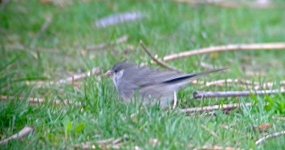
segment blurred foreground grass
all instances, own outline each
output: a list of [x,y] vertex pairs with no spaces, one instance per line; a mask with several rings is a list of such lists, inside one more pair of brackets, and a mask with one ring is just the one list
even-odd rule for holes
[[[190,87],[179,93],[180,102],[179,107],[190,107],[233,102],[255,102],[255,106],[251,108],[244,108],[226,115],[218,111],[216,116],[197,115],[193,116],[186,116],[173,111],[167,112],[156,107],[145,108],[137,104],[127,105],[120,103],[110,79],[94,76],[84,81],[80,87],[76,87],[69,85],[38,88],[27,84],[28,81],[47,80],[55,80],[96,67],[100,68],[104,71],[109,69],[116,63],[127,59],[139,63],[151,61],[144,53],[139,45],[141,39],[156,55],[161,56],[186,50],[218,45],[240,43],[252,43],[283,42],[285,38],[285,16],[283,12],[285,3],[281,1],[276,2],[276,8],[259,9],[242,7],[234,9],[208,5],[193,6],[172,1],[136,1],[132,0],[116,1],[107,0],[89,1],[70,1],[62,6],[46,4],[36,0],[26,1],[17,0],[10,3],[0,11],[0,94],[4,95],[28,97],[42,97],[48,100],[63,99],[85,103],[85,107],[67,106],[55,106],[50,103],[38,106],[30,106],[27,101],[14,99],[0,102],[0,139],[6,138],[17,132],[25,126],[31,126],[35,128],[35,133],[23,141],[13,142],[0,149],[38,149],[42,148],[71,149],[77,144],[83,143],[88,141],[92,143],[104,139],[128,136],[129,140],[123,142],[123,148],[130,149],[137,147],[145,149],[191,149],[198,147],[218,145],[246,149],[256,149],[255,141],[266,133],[255,132],[254,128],[267,123],[272,125],[268,133],[280,131],[285,129],[284,120],[275,118],[285,113],[285,99],[283,95],[260,97],[251,96],[247,98],[203,101],[195,102],[192,98],[191,93],[196,90],[238,90],[237,86],[220,88]],[[218,67],[230,67],[226,73],[212,75],[200,80],[211,81],[217,79],[233,78],[246,79],[262,83],[268,81],[276,82],[276,89],[280,80],[284,79],[285,55],[284,51],[243,52],[225,53],[193,57],[169,63],[186,72],[194,72],[205,70],[200,64],[205,63]],[[141,20],[105,28],[96,28],[95,23],[101,18],[118,13],[136,11],[143,13],[146,17]],[[123,36],[127,36],[129,41],[102,50],[88,51],[85,48],[104,43],[111,43]],[[270,149],[284,149],[285,139],[281,137],[268,142],[259,148]],[[47,18],[51,18],[51,22],[46,29],[42,30]],[[257,72],[259,75],[252,75],[251,72]]]

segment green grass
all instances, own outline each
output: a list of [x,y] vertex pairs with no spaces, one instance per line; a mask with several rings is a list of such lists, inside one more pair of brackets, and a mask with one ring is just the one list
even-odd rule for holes
[[[234,9],[228,9],[215,6],[192,6],[172,1],[138,1],[131,0],[117,1],[105,0],[86,2],[77,1],[63,7],[43,4],[35,0],[28,1],[13,1],[4,9],[0,10],[0,95],[4,95],[28,97],[42,97],[50,101],[57,99],[67,99],[87,104],[82,107],[68,106],[55,106],[48,102],[39,106],[30,106],[26,100],[10,98],[9,102],[0,101],[0,139],[6,138],[19,131],[25,126],[31,126],[35,129],[35,133],[22,141],[16,141],[0,148],[1,149],[72,149],[75,145],[89,141],[93,143],[100,140],[128,136],[129,138],[123,145],[123,149],[132,149],[136,146],[146,149],[190,149],[214,145],[237,147],[244,149],[285,149],[284,137],[277,138],[269,141],[260,147],[255,147],[255,141],[266,133],[258,133],[252,128],[267,123],[273,124],[268,133],[285,130],[284,121],[276,119],[276,116],[285,116],[285,99],[283,95],[260,97],[253,96],[248,98],[201,101],[195,101],[192,97],[193,92],[199,90],[213,91],[218,90],[241,90],[236,86],[230,86],[221,88],[194,86],[187,88],[179,93],[180,108],[201,106],[215,104],[237,102],[255,102],[254,108],[246,108],[226,114],[219,112],[214,116],[199,115],[189,116],[173,111],[162,110],[157,107],[144,107],[138,104],[125,104],[120,101],[110,79],[102,77],[92,77],[85,80],[79,88],[68,85],[39,88],[26,84],[27,81],[42,80],[55,80],[96,67],[100,68],[104,71],[110,69],[113,65],[126,59],[137,63],[150,62],[149,58],[142,50],[138,43],[142,40],[152,52],[161,56],[186,50],[225,44],[246,43],[281,42],[285,40],[285,16],[282,7],[263,9],[242,8]],[[230,68],[225,74],[214,74],[201,80],[210,81],[218,79],[233,78],[246,79],[259,82],[273,81],[277,83],[284,78],[285,55],[283,51],[254,51],[250,52],[234,52],[193,57],[169,63],[186,72],[196,72],[204,70],[200,65],[201,61],[219,67],[226,67]],[[140,11],[146,15],[145,19],[138,21],[101,29],[95,27],[96,20],[109,15],[130,11]],[[128,42],[105,50],[81,52],[86,46],[110,43],[125,35],[129,37]],[[45,16],[52,16],[52,23],[40,36],[36,37],[45,21]],[[266,76],[249,76],[243,68],[264,72]],[[155,147],[150,143],[151,139],[158,139],[161,143]],[[216,137],[206,130],[203,126],[217,135]],[[275,3],[282,6],[284,2],[280,1]],[[223,126],[228,126],[232,129],[224,129]],[[25,46],[20,49],[17,45]],[[126,49],[130,49],[125,55]]]

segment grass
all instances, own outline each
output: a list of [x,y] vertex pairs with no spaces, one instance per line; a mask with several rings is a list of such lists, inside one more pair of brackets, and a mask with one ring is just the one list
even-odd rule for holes
[[[242,149],[285,149],[284,137],[277,138],[269,141],[260,147],[255,147],[255,141],[266,133],[258,133],[252,128],[269,122],[272,126],[268,133],[285,130],[284,121],[276,119],[276,116],[285,116],[285,99],[283,95],[260,97],[253,97],[217,101],[213,100],[198,102],[192,99],[191,93],[196,90],[238,90],[238,87],[209,88],[193,86],[179,92],[180,108],[232,102],[254,102],[255,106],[251,108],[246,108],[227,114],[220,112],[215,116],[208,116],[202,115],[188,116],[172,111],[165,111],[155,107],[144,107],[137,104],[126,105],[120,102],[111,80],[103,77],[92,77],[85,80],[79,89],[69,85],[38,88],[27,85],[26,81],[59,79],[71,74],[98,67],[105,71],[109,69],[116,63],[126,59],[138,63],[150,61],[139,45],[140,39],[156,54],[160,56],[181,51],[216,45],[235,43],[281,42],[285,39],[285,18],[282,7],[266,9],[252,9],[248,8],[228,9],[215,6],[192,6],[172,1],[113,1],[109,0],[84,2],[76,1],[62,7],[45,4],[35,0],[28,1],[13,1],[4,9],[0,13],[0,94],[26,97],[43,97],[48,100],[61,99],[84,102],[85,106],[81,108],[73,106],[55,106],[48,102],[39,106],[30,106],[27,101],[14,98],[7,102],[0,101],[0,140],[8,137],[17,132],[25,126],[31,126],[35,128],[35,133],[22,141],[16,141],[0,148],[7,149],[72,149],[74,145],[88,141],[94,142],[110,138],[117,138],[127,135],[130,139],[124,143],[123,149],[132,149],[136,146],[145,149],[190,149],[211,145],[238,147]],[[205,69],[199,65],[201,61],[220,67],[230,67],[229,71],[223,74],[214,74],[201,80],[211,80],[229,78],[249,79],[257,82],[275,81],[278,88],[278,81],[284,79],[285,54],[281,51],[260,51],[256,52],[238,52],[198,56],[169,63],[186,72],[197,72]],[[102,29],[95,28],[95,21],[103,17],[117,13],[130,11],[140,11],[147,16],[144,20]],[[109,49],[99,51],[83,52],[83,48],[89,45],[97,45],[111,42],[124,35],[129,37],[128,42]],[[45,32],[37,36],[47,16],[52,16],[52,22]],[[243,69],[266,72],[266,76],[248,76]],[[153,146],[150,141],[157,138],[161,144]],[[275,3],[282,6],[285,2],[279,1]],[[218,136],[213,136],[204,126]],[[230,129],[222,128],[229,125]],[[17,46],[22,44],[24,48]]]

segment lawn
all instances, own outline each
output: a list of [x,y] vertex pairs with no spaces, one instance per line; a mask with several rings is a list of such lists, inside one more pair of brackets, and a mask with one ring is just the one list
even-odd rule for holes
[[[190,86],[178,93],[179,103],[175,110],[163,110],[156,106],[150,107],[143,106],[138,103],[126,104],[121,102],[111,80],[103,75],[115,64],[126,60],[140,64],[146,64],[154,68],[159,68],[142,49],[140,45],[141,40],[151,52],[160,58],[167,55],[189,50],[221,45],[246,43],[262,43],[285,42],[285,16],[284,11],[285,1],[273,1],[274,7],[260,8],[241,6],[237,8],[227,8],[216,5],[194,5],[168,0],[164,1],[160,0],[155,1],[125,0],[120,1],[104,0],[84,0],[78,1],[54,0],[55,4],[48,0],[33,0],[27,1],[15,0],[0,8],[0,133],[0,140],[5,139],[18,132],[26,126],[32,127],[35,132],[22,140],[15,140],[5,145],[0,145],[0,149],[81,149],[80,144],[88,142],[93,148],[110,149],[192,149],[206,147],[212,148],[225,147],[236,149],[285,149],[285,138],[281,136],[267,141],[263,144],[256,146],[255,142],[260,138],[268,134],[285,130],[285,96],[281,94],[266,96],[252,96],[241,98],[210,99],[198,101],[193,98],[192,93],[196,91],[230,91],[247,89],[237,84],[211,87],[199,85]],[[198,80],[204,82],[231,78],[232,79],[248,80],[260,83],[273,82],[276,89],[283,86],[279,83],[284,80],[285,56],[284,51],[239,51],[199,55],[173,61],[166,63],[187,73],[203,71],[207,70],[203,64],[208,64],[212,67],[219,68],[227,67],[226,72],[213,74]],[[232,103],[253,103],[253,107],[245,107],[226,113],[217,110],[214,115],[199,113],[192,115],[187,115],[178,111],[183,108]],[[139,12],[144,15],[142,19],[103,28],[96,27],[96,22],[104,17],[125,12]],[[38,84],[58,80],[88,71],[93,68],[101,69],[102,74],[98,74],[79,81],[74,84]],[[30,98],[44,98],[44,103],[32,105],[28,102]],[[70,100],[71,104],[53,104],[55,100],[59,101]],[[264,131],[260,131],[261,126],[269,126]],[[115,41],[123,38],[128,39],[120,43]],[[104,48],[97,48],[102,44]],[[74,103],[84,104],[79,106]]]

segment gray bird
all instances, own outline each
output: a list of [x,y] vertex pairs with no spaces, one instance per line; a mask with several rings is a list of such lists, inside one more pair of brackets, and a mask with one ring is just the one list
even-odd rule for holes
[[175,107],[177,102],[177,92],[188,85],[192,80],[197,78],[211,73],[221,71],[225,69],[217,69],[204,72],[201,73],[187,74],[175,71],[162,71],[153,69],[146,67],[140,67],[135,64],[127,62],[123,62],[115,65],[107,74],[107,75],[112,77],[115,86],[119,94],[125,102],[129,102],[134,99],[136,93],[141,99],[144,104],[153,104],[158,103],[163,108],[170,107],[173,101],[173,107]]

